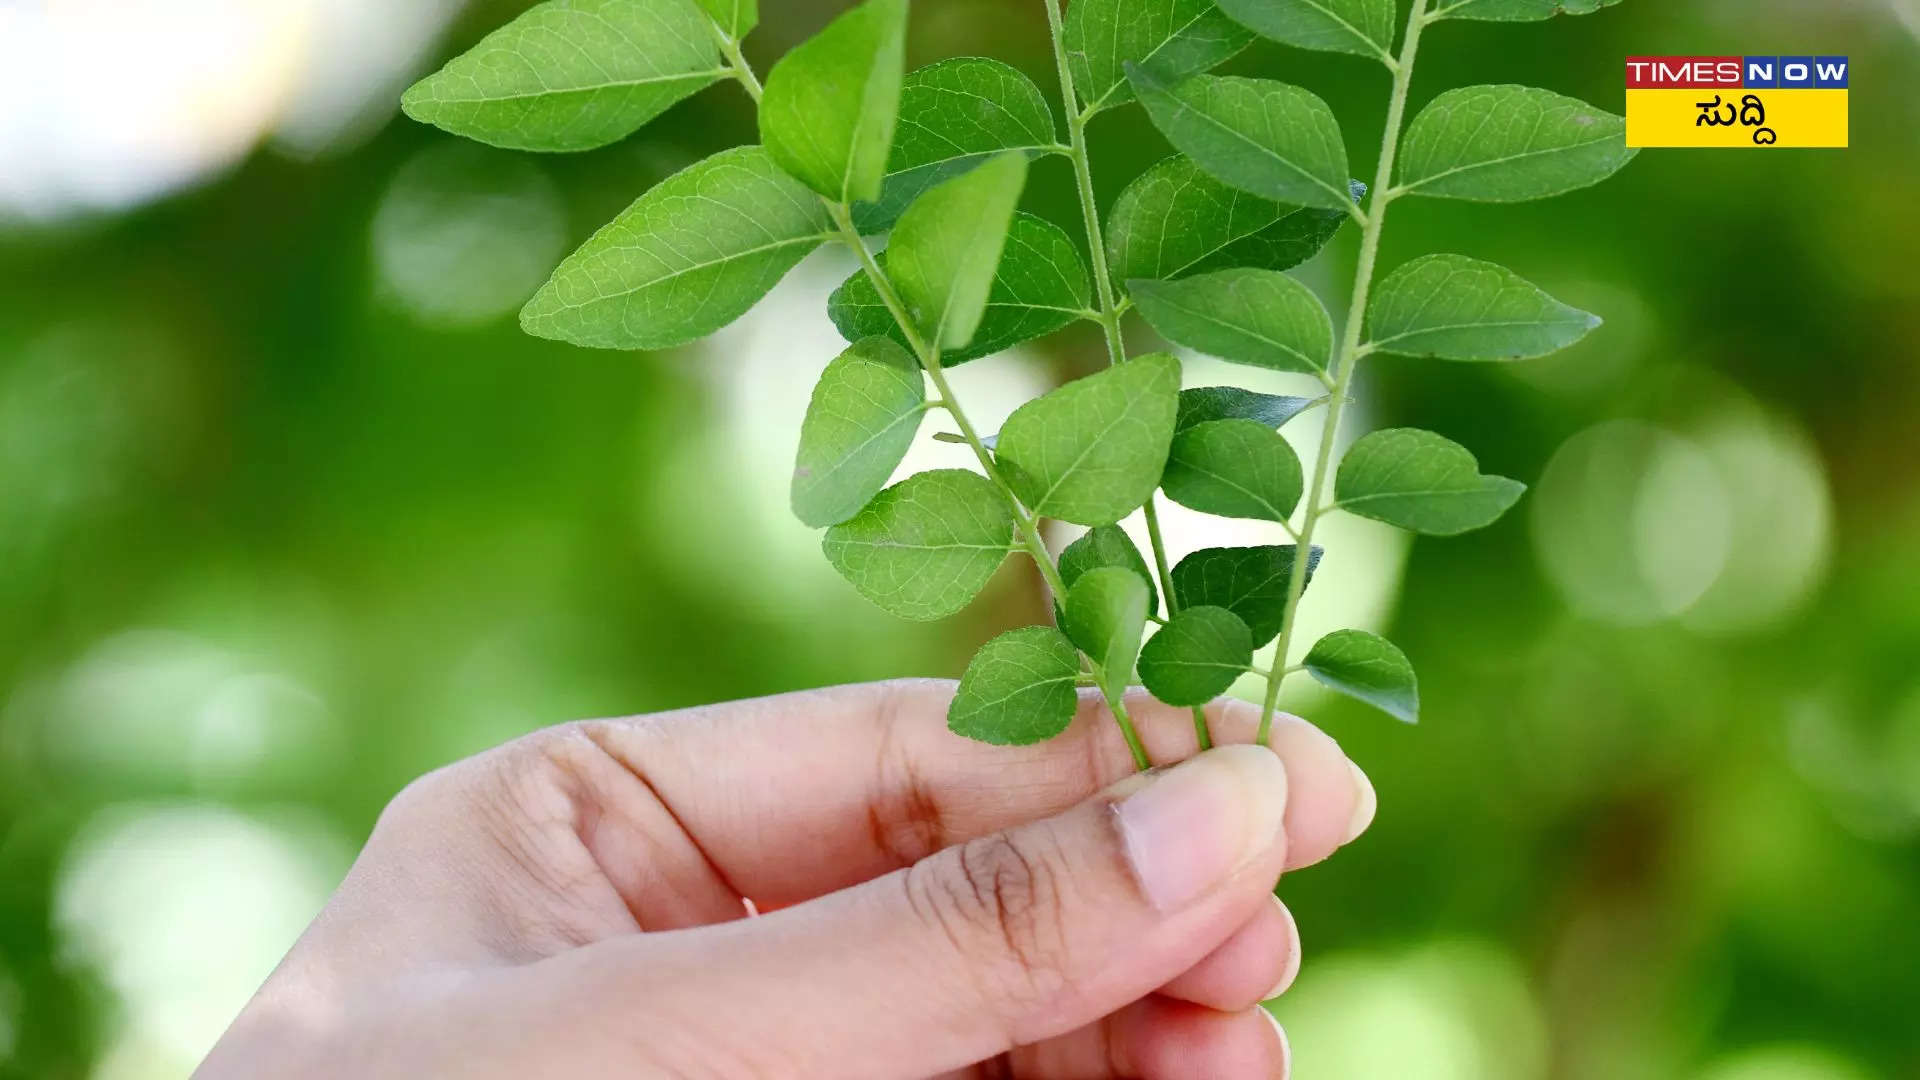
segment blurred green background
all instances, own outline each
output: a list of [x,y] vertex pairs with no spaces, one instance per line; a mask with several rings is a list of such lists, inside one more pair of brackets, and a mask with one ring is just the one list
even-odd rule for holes
[[[701,347],[652,356],[583,351],[521,336],[511,314],[565,252],[660,176],[753,132],[744,98],[715,87],[626,143],[581,157],[530,157],[472,147],[394,116],[398,89],[526,5],[454,0],[31,0],[0,5],[0,1077],[183,1077],[332,889],[387,797],[421,771],[549,723],[897,675],[957,675],[974,643],[1045,614],[1031,571],[1013,564],[985,599],[947,625],[903,626],[857,599],[785,510],[786,474],[808,387],[837,345],[821,305],[849,266],[831,254],[809,261],[750,319]],[[1518,208],[1414,200],[1395,208],[1384,265],[1437,249],[1497,259],[1610,321],[1570,354],[1514,368],[1376,361],[1362,390],[1364,422],[1428,425],[1536,486],[1522,510],[1486,534],[1419,543],[1357,522],[1337,526],[1305,619],[1390,630],[1422,671],[1428,716],[1418,729],[1309,693],[1290,702],[1334,733],[1376,779],[1381,815],[1363,843],[1283,884],[1310,954],[1299,987],[1281,1003],[1302,1078],[1839,1080],[1920,1076],[1920,146],[1920,7],[1909,0],[1631,0],[1596,17],[1524,26],[1448,24],[1428,36],[1414,103],[1466,82],[1529,82],[1619,109],[1626,54],[1851,54],[1853,149],[1844,152],[1649,152],[1604,187]],[[916,10],[911,59],[990,53],[1053,85],[1040,0],[938,0]],[[1318,90],[1345,121],[1357,175],[1372,176],[1386,77],[1363,61],[1260,46],[1229,65]],[[989,423],[1046,386],[1099,365],[1098,341],[1081,333],[961,369],[961,390]],[[1167,146],[1132,108],[1095,124],[1095,166],[1103,205]],[[842,5],[783,0],[749,45],[761,68]],[[1069,173],[1058,159],[1038,167],[1027,207],[1075,228]],[[1260,541],[1258,528],[1175,516],[1175,550]],[[1341,308],[1355,252],[1350,230],[1302,275]],[[1247,377],[1196,361],[1189,383]],[[931,443],[909,465],[949,460]]]

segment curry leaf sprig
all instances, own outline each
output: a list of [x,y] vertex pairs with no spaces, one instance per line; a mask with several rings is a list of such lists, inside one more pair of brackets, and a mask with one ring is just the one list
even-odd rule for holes
[[[691,343],[741,317],[815,248],[843,243],[861,268],[829,298],[828,316],[851,344],[827,363],[805,413],[790,497],[799,520],[823,530],[826,558],[864,597],[904,619],[943,619],[971,604],[1012,552],[1030,556],[1053,597],[1057,624],[1012,630],[985,644],[965,671],[948,717],[954,732],[993,743],[1026,744],[1059,735],[1073,719],[1079,685],[1098,687],[1142,769],[1151,764],[1128,716],[1124,693],[1137,677],[1161,701],[1193,709],[1200,745],[1211,742],[1202,707],[1248,674],[1264,677],[1263,739],[1285,678],[1298,672],[1410,723],[1419,715],[1416,674],[1401,650],[1368,631],[1338,630],[1294,658],[1294,619],[1321,558],[1316,526],[1335,510],[1442,537],[1487,526],[1515,504],[1524,485],[1482,472],[1470,450],[1415,428],[1371,432],[1334,460],[1359,361],[1380,353],[1474,362],[1540,357],[1583,338],[1600,320],[1558,302],[1508,269],[1458,254],[1425,255],[1374,280],[1387,207],[1411,195],[1510,203],[1597,184],[1629,161],[1620,118],[1541,89],[1491,85],[1448,91],[1405,122],[1422,33],[1441,20],[1533,21],[1593,11],[1618,0],[1413,0],[1403,25],[1393,0],[1044,0],[1065,132],[1045,94],[1014,67],[969,56],[905,70],[908,0],[864,0],[779,60],[761,82],[740,49],[758,22],[757,0],[547,0],[410,90],[403,101],[410,116],[493,145],[539,151],[586,151],[626,137],[681,99],[730,79],[756,103],[761,143],[720,152],[658,183],[566,259],[521,314],[527,332],[595,348],[664,349]],[[1257,38],[1375,60],[1393,78],[1377,172],[1370,187],[1352,178],[1338,119],[1313,92],[1277,81],[1209,74]],[[1020,406],[996,433],[983,434],[954,392],[946,371],[1086,321],[1100,328],[1111,365]],[[1094,196],[1088,128],[1101,113],[1139,103],[1178,152],[1135,179],[1103,216]],[[1128,351],[1125,324],[1135,310],[1167,342],[1240,365],[1311,375],[1324,393],[1292,398],[1227,386],[1184,388],[1177,356]],[[1270,522],[1280,543],[1169,555],[1159,522],[1159,496],[1206,514]],[[1315,255],[1349,222],[1360,232],[1357,276],[1343,321],[1287,272]],[[1019,206],[1030,170],[1063,157],[1079,192],[1084,242]],[[979,470],[936,469],[888,484],[934,410],[958,430],[931,436],[969,446]],[[1317,454],[1305,465],[1277,429],[1316,406],[1327,410]],[[1088,527],[1055,558],[1044,541],[1046,519]],[[1119,525],[1141,515],[1150,559]],[[1256,668],[1254,653],[1272,643],[1272,665]]]

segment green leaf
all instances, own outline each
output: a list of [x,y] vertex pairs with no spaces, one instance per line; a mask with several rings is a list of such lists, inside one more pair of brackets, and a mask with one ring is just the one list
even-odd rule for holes
[[1153,573],[1142,554],[1123,529],[1115,524],[1094,528],[1063,550],[1058,558],[1058,571],[1064,585],[1069,589],[1088,571],[1106,567],[1119,567],[1135,572],[1149,588],[1149,612],[1158,612],[1159,604]]
[[1456,255],[1431,255],[1408,262],[1383,280],[1368,308],[1367,323],[1372,348],[1392,353],[1464,361],[1520,360],[1547,355],[1574,344],[1601,324],[1599,317],[1561,303],[1506,268]]
[[1244,621],[1224,607],[1202,606],[1181,610],[1143,647],[1138,663],[1142,682],[1156,698],[1173,706],[1203,705],[1225,693],[1252,664],[1252,632]]
[[822,32],[793,49],[770,70],[758,112],[761,140],[777,165],[826,198],[842,204],[879,199],[895,128],[903,74],[907,0],[868,0],[832,21]]
[[[1076,245],[1064,231],[1041,218],[1020,211],[1014,216],[980,323],[969,346],[940,355],[945,367],[999,352],[1058,331],[1083,316],[1091,304],[1090,279]],[[884,334],[906,346],[906,339],[865,272],[856,272],[829,297],[829,316],[848,341]],[[887,260],[884,252],[876,258],[884,269]]]
[[934,187],[907,209],[892,233],[886,270],[926,342],[937,348],[958,350],[970,345],[982,321],[1028,170],[1028,159],[1016,152],[1007,152],[965,174]]
[[628,136],[675,103],[729,74],[703,15],[682,0],[549,0],[532,8],[405,92],[401,106],[411,118],[493,146],[532,151],[581,151],[603,146]]
[[1020,407],[1008,418],[997,440],[997,460],[1015,492],[1037,514],[1088,526],[1112,525],[1145,503],[1159,483],[1169,451],[1178,404],[1180,365],[1172,355],[1153,353],[1072,382]]
[[1227,361],[1271,369],[1324,375],[1332,359],[1333,323],[1323,304],[1308,288],[1282,272],[1253,269],[1229,269],[1172,281],[1131,281],[1127,285],[1144,318],[1169,341]]
[[1080,670],[1079,653],[1061,631],[1050,627],[1026,627],[998,635],[978,651],[962,677],[948,713],[948,728],[960,736],[995,745],[1028,745],[1044,741],[1063,733],[1074,719],[1078,703],[1076,685]]
[[1373,432],[1357,441],[1341,463],[1336,478],[1337,506],[1350,512],[1426,535],[1450,536],[1485,527],[1503,515],[1526,490],[1526,485],[1508,478],[1480,474],[1477,461],[1468,450],[1430,431],[1404,428]]
[[1418,723],[1419,698],[1416,674],[1403,652],[1384,638],[1360,630],[1340,630],[1327,635],[1315,644],[1304,660],[1303,666],[1317,681],[1340,693],[1371,705],[1406,723]]
[[[1182,559],[1172,572],[1175,592],[1182,610],[1214,605],[1231,611],[1246,623],[1252,633],[1254,647],[1263,646],[1277,637],[1283,622],[1297,548],[1291,545],[1238,548],[1219,548],[1199,550]],[[1323,553],[1317,546],[1310,554],[1307,574],[1309,583]]]
[[[1155,165],[1125,189],[1111,211],[1107,228],[1109,261],[1117,284],[1133,279],[1169,280],[1234,266],[1284,271],[1317,255],[1349,219],[1347,211],[1306,208],[1259,198],[1210,177],[1190,158],[1177,154]],[[1350,180],[1349,190],[1355,203],[1365,195],[1366,185]]]
[[1392,48],[1395,38],[1396,0],[1218,0],[1220,8],[1230,17],[1266,38],[1307,49],[1349,53],[1376,58],[1392,65]]
[[1620,0],[1455,0],[1436,5],[1430,19],[1450,18],[1489,21],[1525,22],[1546,20],[1560,14],[1577,15],[1590,14],[1620,2]]
[[1040,90],[1021,71],[999,61],[977,57],[960,57],[909,72],[902,85],[898,120],[880,200],[855,206],[854,219],[862,233],[884,232],[915,199],[932,187],[973,168],[1001,151],[1016,150],[1035,156],[1058,144],[1052,115]]
[[1338,124],[1325,102],[1305,89],[1270,80],[1198,75],[1176,84],[1145,68],[1133,67],[1129,73],[1152,119],[1169,140],[1216,179],[1263,198],[1346,212],[1353,206],[1345,153]]
[[1101,690],[1110,700],[1121,697],[1132,678],[1134,663],[1139,651],[1151,597],[1145,583],[1131,570],[1120,567],[1103,567],[1086,572],[1067,592],[1063,627],[1069,639],[1094,662]]
[[758,0],[695,0],[728,37],[736,41],[745,37],[757,26],[759,21]]
[[1287,522],[1305,490],[1302,467],[1290,444],[1274,430],[1253,420],[1229,419],[1197,424],[1175,437],[1162,483],[1169,497],[1183,506],[1216,516]]
[[800,445],[791,485],[791,503],[797,518],[811,527],[836,525],[856,515],[884,486],[909,449],[926,408],[924,378],[913,356],[888,338],[868,338],[857,343],[829,363],[813,393],[801,431]]
[[1075,0],[1067,5],[1063,38],[1076,91],[1091,112],[1124,103],[1133,97],[1124,66],[1134,62],[1172,80],[1210,69],[1239,52],[1254,40],[1254,35],[1223,15],[1212,0]]
[[881,492],[858,516],[827,531],[822,547],[830,563],[863,595],[893,615],[914,620],[934,620],[958,613],[982,590],[1005,559],[1013,543],[1013,521],[1002,495],[984,476],[963,470],[941,470],[918,474]]
[[760,147],[741,147],[706,158],[656,185],[566,259],[522,311],[521,324],[528,333],[588,346],[624,349],[661,349],[691,342],[729,324],[758,302],[795,265],[831,234],[832,222],[816,196],[777,168]]
[[1255,421],[1270,428],[1278,428],[1317,403],[1316,399],[1264,394],[1229,386],[1191,388],[1181,391],[1175,427],[1177,433],[1198,424],[1225,419],[1243,419]]
[[1470,87],[1442,93],[1418,115],[1409,128],[1401,148],[1399,189],[1404,193],[1485,202],[1514,202],[1545,198],[1596,184],[1622,169],[1638,152],[1625,146],[1625,119],[1576,100],[1536,88],[1507,85]]

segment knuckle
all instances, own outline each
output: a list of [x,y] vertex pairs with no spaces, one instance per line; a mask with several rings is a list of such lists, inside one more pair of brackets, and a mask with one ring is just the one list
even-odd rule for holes
[[950,856],[917,864],[907,880],[916,908],[946,934],[984,985],[979,989],[1018,1017],[1068,991],[1072,966],[1062,899],[1066,870],[1059,847],[1032,830],[1018,835],[999,834],[972,840],[951,851]]

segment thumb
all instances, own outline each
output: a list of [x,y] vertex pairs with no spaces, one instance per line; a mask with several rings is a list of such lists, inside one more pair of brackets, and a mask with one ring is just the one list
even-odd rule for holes
[[762,1048],[783,1076],[919,1076],[957,1067],[1082,1027],[1150,993],[1207,955],[1261,908],[1284,864],[1287,784],[1281,760],[1265,747],[1232,746],[1211,750],[1170,769],[1130,778],[1059,816],[951,847],[905,870],[760,919],[656,938],[645,960],[649,1007],[669,994],[694,1015],[715,1008],[727,1017],[726,1045]]

